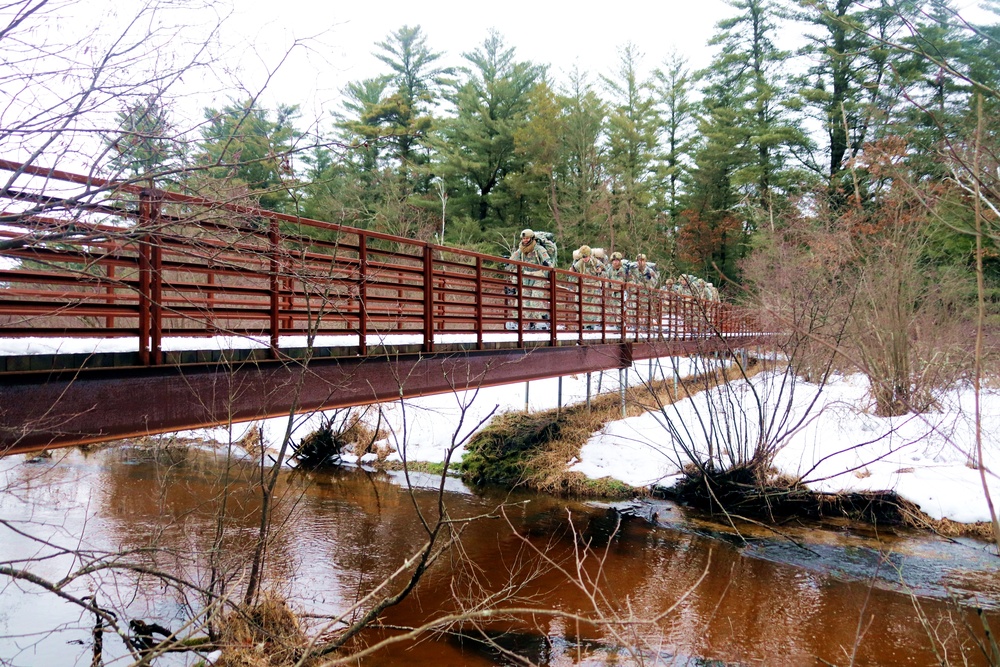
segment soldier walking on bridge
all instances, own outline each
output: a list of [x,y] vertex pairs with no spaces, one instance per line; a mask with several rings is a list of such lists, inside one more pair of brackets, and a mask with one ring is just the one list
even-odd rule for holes
[[635,284],[647,287],[653,290],[656,286],[658,281],[658,275],[655,269],[647,263],[647,259],[645,254],[639,253],[636,258],[636,263],[629,269],[629,281]]
[[[511,253],[510,259],[549,267],[552,263],[549,254],[542,244],[537,242],[535,232],[530,229],[524,229],[521,233],[519,247]],[[524,300],[523,304],[525,308],[532,309],[524,313],[525,319],[547,319],[547,314],[538,311],[545,307],[543,302],[537,299],[544,297],[544,291],[530,289],[540,280],[547,277],[547,271],[525,269],[523,275],[528,276],[523,281]],[[536,328],[533,322],[530,328]]]
[[[590,329],[595,328],[600,318],[598,306],[593,304],[599,304],[601,299],[601,284],[593,280],[580,279],[580,291],[583,296],[583,303],[591,305],[584,306],[586,323],[585,328]],[[591,247],[584,245],[577,250],[579,257],[572,266],[572,270],[585,276],[598,277],[603,277],[605,273],[605,265],[598,258],[594,256]]]

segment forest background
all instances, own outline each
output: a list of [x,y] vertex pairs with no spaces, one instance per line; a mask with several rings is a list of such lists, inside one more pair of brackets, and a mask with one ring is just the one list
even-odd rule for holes
[[[505,253],[522,227],[554,231],[562,249],[588,244],[633,255],[643,251],[666,273],[690,272],[711,279],[737,299],[735,284],[771,277],[747,274],[746,257],[789,229],[816,228],[819,211],[847,236],[846,243],[870,242],[871,232],[885,232],[885,210],[901,205],[904,182],[934,196],[933,216],[923,207],[921,267],[936,274],[972,267],[975,244],[967,193],[952,176],[954,158],[967,151],[977,120],[976,94],[981,94],[987,136],[994,136],[1000,65],[997,22],[968,23],[946,1],[733,0],[706,47],[714,53],[708,67],[695,71],[676,53],[650,69],[638,45],[627,44],[601,74],[575,70],[556,78],[545,64],[520,60],[515,46],[494,30],[455,67],[448,67],[418,25],[393,28],[371,50],[383,65],[383,74],[347,84],[339,104],[322,122],[303,129],[297,105],[261,106],[260,92],[247,88],[193,122],[179,120],[176,80],[156,77],[113,99],[85,130],[91,149],[65,140],[60,158],[82,151],[96,174],[229,199],[251,199],[267,209],[493,253]],[[15,152],[37,158],[41,155],[26,132]],[[985,252],[987,282],[998,277],[994,251]],[[976,15],[995,17],[1000,5],[992,0]],[[14,97],[18,110],[32,107]]]

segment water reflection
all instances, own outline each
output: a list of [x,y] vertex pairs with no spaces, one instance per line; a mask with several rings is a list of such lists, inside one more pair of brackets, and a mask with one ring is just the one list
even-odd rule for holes
[[[818,663],[920,665],[935,662],[931,639],[915,616],[910,591],[951,655],[985,665],[962,621],[978,628],[978,620],[944,599],[950,589],[995,608],[998,595],[996,560],[971,541],[948,543],[909,536],[874,540],[824,531],[787,529],[783,537],[747,529],[745,540],[666,503],[645,506],[653,522],[625,517],[613,508],[543,497],[463,491],[446,495],[447,516],[462,530],[455,548],[441,556],[412,597],[382,615],[383,628],[368,632],[361,641],[374,642],[447,613],[488,608],[537,610],[455,626],[424,641],[404,643],[364,659],[364,665],[517,665],[516,654],[541,664],[741,664],[798,665]],[[40,555],[53,556],[30,564],[36,574],[55,581],[78,565],[69,554],[50,554],[55,544],[96,553],[130,553],[139,562],[174,573],[207,589],[214,580],[235,591],[245,583],[247,556],[259,523],[261,506],[255,467],[196,450],[157,451],[123,448],[87,454],[76,452],[37,464],[2,458],[0,561],[21,567]],[[428,539],[417,513],[434,520],[440,507],[429,479],[411,492],[399,486],[398,476],[334,469],[321,472],[283,474],[277,493],[276,529],[269,547],[269,584],[286,594],[297,609],[318,617],[343,614],[401,566]],[[7,665],[90,664],[90,617],[36,587],[6,581],[0,605],[0,655]],[[167,587],[149,577],[108,571],[72,583],[75,596],[95,592],[124,618],[151,619],[176,628],[205,603],[196,590]],[[105,640],[107,660],[124,656],[119,640]],[[167,656],[158,665],[192,664],[194,657]]]

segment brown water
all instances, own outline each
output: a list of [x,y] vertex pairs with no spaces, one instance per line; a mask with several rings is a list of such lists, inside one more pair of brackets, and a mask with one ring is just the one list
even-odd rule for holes
[[[1000,606],[1000,563],[982,543],[966,540],[950,542],[921,535],[859,535],[846,529],[782,528],[782,536],[754,527],[740,527],[743,535],[666,503],[644,504],[630,510],[647,518],[634,518],[611,507],[536,496],[474,494],[452,479],[444,499],[451,518],[485,517],[464,524],[460,547],[442,556],[411,597],[381,619],[390,629],[418,625],[447,612],[483,606],[539,610],[398,644],[362,660],[365,665],[473,665],[518,664],[515,654],[545,665],[664,664],[821,665],[902,665],[987,663],[966,626],[981,628],[981,622],[949,595],[994,609]],[[0,565],[26,569],[55,582],[80,565],[56,545],[97,555],[157,546],[134,558],[205,585],[225,467],[216,455],[190,450],[156,455],[136,449],[115,449],[34,463],[0,459]],[[270,583],[287,595],[297,610],[319,616],[340,613],[398,567],[427,538],[414,512],[437,513],[436,478],[416,475],[417,489],[410,495],[395,474],[336,471],[306,474],[290,472],[282,477],[281,529],[271,547]],[[90,665],[91,618],[38,586],[3,578],[0,599],[0,665]],[[121,619],[155,620],[176,629],[201,605],[197,592],[182,593],[149,579],[104,570],[65,585],[71,595],[93,593]],[[248,468],[241,467],[226,504],[230,515],[219,568],[237,591],[246,572],[242,568],[256,525],[259,502],[247,489]],[[120,638],[105,637],[107,664],[128,664]],[[192,664],[194,657],[166,656],[158,665]],[[367,633],[364,643],[392,636],[398,629]],[[993,627],[1000,628],[1000,615],[988,612]],[[496,510],[504,502],[510,526]],[[627,622],[660,617],[653,623]]]

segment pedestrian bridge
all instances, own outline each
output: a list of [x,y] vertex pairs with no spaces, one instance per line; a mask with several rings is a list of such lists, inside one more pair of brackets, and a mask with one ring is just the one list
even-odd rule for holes
[[9,454],[249,420],[289,413],[340,407],[630,366],[635,360],[682,354],[729,352],[759,343],[762,334],[753,313],[739,307],[519,262],[402,237],[264,211],[237,201],[216,201],[0,160],[3,210],[0,214],[0,452]]

